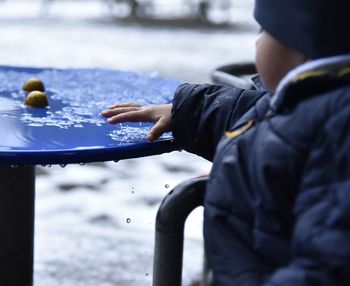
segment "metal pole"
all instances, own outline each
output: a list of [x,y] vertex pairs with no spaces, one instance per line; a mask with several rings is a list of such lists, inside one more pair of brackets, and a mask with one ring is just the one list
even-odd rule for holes
[[9,286],[33,286],[33,258],[34,236],[34,216],[35,194],[35,170],[34,166],[17,167],[4,166],[0,166],[0,285]]
[[153,275],[153,286],[180,286],[182,281],[182,265],[183,251],[184,229],[185,220],[192,210],[203,204],[204,193],[207,180],[207,176],[189,180],[175,187],[164,199],[158,211],[156,221],[155,245]]

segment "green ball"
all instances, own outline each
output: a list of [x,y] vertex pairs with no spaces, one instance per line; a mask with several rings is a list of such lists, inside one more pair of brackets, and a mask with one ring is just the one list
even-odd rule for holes
[[29,106],[36,107],[45,107],[49,105],[47,96],[44,92],[38,91],[31,91],[27,96],[25,100],[25,104]]
[[23,85],[23,90],[27,92],[36,91],[45,91],[45,88],[43,83],[40,79],[36,78],[29,78]]

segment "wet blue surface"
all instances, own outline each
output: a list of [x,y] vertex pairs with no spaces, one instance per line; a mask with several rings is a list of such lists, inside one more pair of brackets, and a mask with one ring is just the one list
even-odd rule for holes
[[[105,119],[99,115],[102,110],[115,103],[136,102],[142,104],[159,104],[171,102],[175,90],[180,83],[179,81],[156,77],[151,75],[98,69],[65,69],[6,67],[0,67],[0,164],[14,165],[31,164],[63,164],[126,159],[169,152],[177,149],[170,132],[164,135],[156,142],[152,143],[147,141],[146,136],[152,124],[146,123],[125,123],[113,125],[108,124]],[[49,101],[49,107],[43,108],[28,107],[23,104],[26,94],[22,89],[23,83],[30,77],[38,77],[44,82]]]

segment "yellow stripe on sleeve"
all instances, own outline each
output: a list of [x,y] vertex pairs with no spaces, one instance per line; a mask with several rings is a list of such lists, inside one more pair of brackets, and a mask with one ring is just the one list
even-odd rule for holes
[[237,137],[245,132],[253,126],[255,121],[253,120],[249,120],[245,125],[234,131],[229,131],[225,132],[225,134],[227,137],[232,139],[233,138]]

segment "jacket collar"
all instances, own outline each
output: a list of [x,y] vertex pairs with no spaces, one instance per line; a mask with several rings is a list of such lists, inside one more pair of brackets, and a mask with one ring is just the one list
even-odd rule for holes
[[268,88],[262,81],[259,74],[255,74],[257,75],[254,75],[251,79],[256,90],[263,92],[269,92],[271,95],[271,91]]
[[276,111],[303,99],[331,89],[341,85],[350,84],[350,55],[341,55],[332,57],[324,58],[305,63],[290,71],[281,81],[276,90],[276,91],[271,100],[271,108]]

